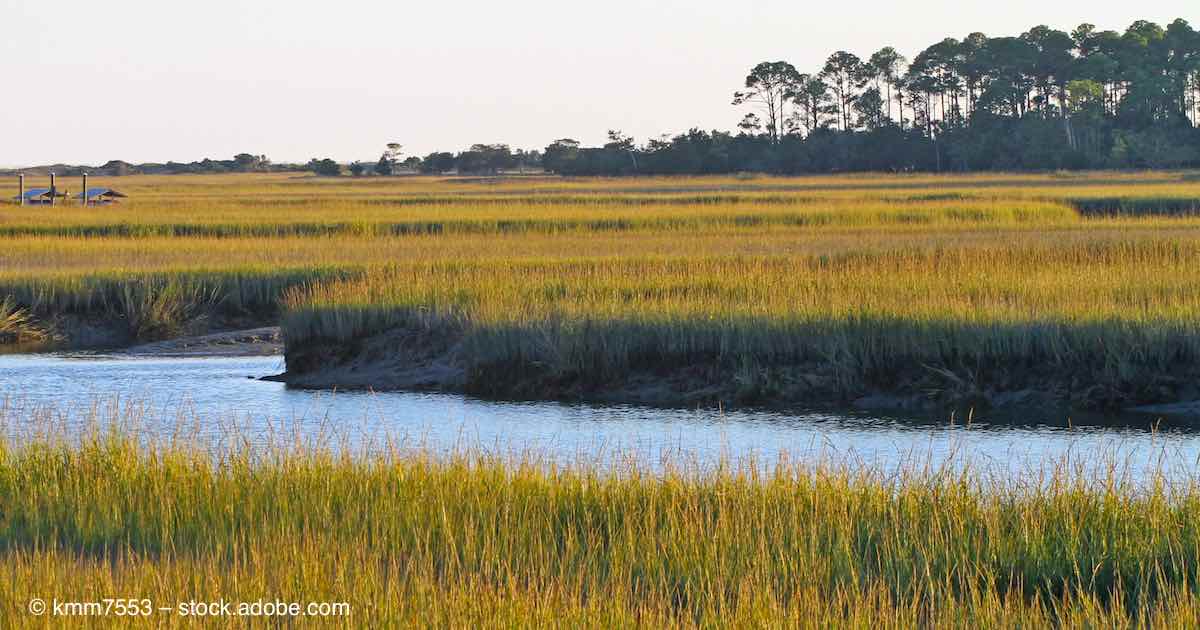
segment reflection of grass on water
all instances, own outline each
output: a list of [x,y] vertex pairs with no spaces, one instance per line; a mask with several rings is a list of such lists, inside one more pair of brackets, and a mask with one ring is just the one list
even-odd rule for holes
[[[276,439],[271,447],[241,447],[231,438],[217,454],[185,438],[140,439],[133,421],[67,438],[51,419],[34,411],[10,411],[0,425],[24,430],[0,445],[0,551],[4,556],[0,606],[16,626],[38,622],[23,612],[30,596],[86,599],[127,595],[169,603],[187,599],[345,601],[353,604],[352,626],[433,623],[455,627],[535,623],[616,627],[724,625],[1053,626],[1117,627],[1132,623],[1188,624],[1200,615],[1200,485],[1195,478],[1159,478],[1134,486],[1118,460],[1097,476],[1064,461],[1043,478],[999,479],[953,466],[913,465],[897,476],[846,463],[780,463],[769,472],[744,462],[703,469],[681,460],[657,474],[631,463],[606,472],[594,466],[553,467],[535,456],[494,457],[478,451],[438,456],[379,443],[369,456],[342,456],[333,444]],[[191,435],[183,424],[174,435]]]

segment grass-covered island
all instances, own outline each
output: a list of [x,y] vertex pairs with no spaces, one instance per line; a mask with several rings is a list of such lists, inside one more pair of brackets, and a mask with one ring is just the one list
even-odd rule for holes
[[289,383],[311,387],[440,389],[500,397],[686,404],[847,404],[902,407],[1032,404],[1108,410],[1197,399],[1200,297],[1200,179],[1192,172],[1033,175],[617,178],[318,178],[283,174],[124,178],[125,203],[101,208],[0,207],[0,343],[108,346],[283,322]]

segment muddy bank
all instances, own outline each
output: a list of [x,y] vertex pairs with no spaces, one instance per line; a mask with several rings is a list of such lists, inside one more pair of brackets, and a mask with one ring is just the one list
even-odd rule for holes
[[763,367],[740,367],[712,364],[680,366],[635,366],[614,377],[599,379],[582,374],[557,372],[541,364],[496,363],[483,365],[473,362],[459,343],[408,330],[396,330],[347,343],[321,343],[285,349],[287,372],[273,378],[299,388],[441,391],[469,394],[491,399],[546,400],[681,407],[724,405],[728,407],[780,407],[800,405],[850,407],[857,409],[930,412],[1000,410],[1019,413],[1023,409],[1115,413],[1128,411],[1200,416],[1200,404],[1185,402],[1200,399],[1200,369],[1180,370],[1119,381],[1106,380],[1084,370],[1068,371],[1047,366],[994,367],[987,369],[920,365],[902,366],[862,379],[851,379],[830,365],[818,363]]
[[457,392],[468,392],[470,381],[459,346],[415,331],[397,330],[349,343],[322,344],[308,348],[285,348],[287,372],[268,378],[296,387],[318,389],[422,390]]
[[123,355],[145,357],[265,356],[283,354],[283,342],[280,328],[260,318],[248,317],[198,317],[182,322],[179,326],[146,339],[133,334],[127,322],[120,318],[110,318],[61,315],[36,322],[37,329],[46,332],[40,338],[0,340],[0,352],[20,353],[41,352],[106,351]]
[[190,336],[133,346],[121,351],[122,355],[141,357],[220,357],[271,356],[283,354],[283,342],[280,327],[274,326]]

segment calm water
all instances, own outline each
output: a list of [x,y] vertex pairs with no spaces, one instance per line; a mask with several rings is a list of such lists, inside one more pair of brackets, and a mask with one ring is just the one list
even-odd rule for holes
[[977,417],[969,427],[928,418],[856,413],[694,410],[481,401],[455,395],[406,393],[317,392],[287,389],[284,385],[255,379],[282,371],[282,358],[135,359],[108,356],[0,355],[0,416],[7,417],[6,432],[30,429],[19,425],[29,409],[53,410],[69,432],[87,419],[90,408],[129,404],[145,413],[145,432],[176,430],[183,424],[188,434],[217,442],[235,433],[240,438],[262,443],[282,435],[329,439],[352,446],[379,444],[383,439],[441,451],[467,447],[506,452],[531,451],[562,462],[603,460],[617,451],[632,455],[652,467],[678,454],[702,463],[749,456],[771,463],[784,453],[792,459],[860,460],[885,470],[916,463],[953,461],[1010,473],[1041,469],[1067,455],[1084,464],[1118,459],[1133,468],[1161,465],[1191,471],[1200,457],[1200,433],[1191,427],[1162,425],[1155,431],[1149,428],[1153,418],[1134,421],[1141,426],[1069,425],[1064,417],[1028,418],[1019,426],[989,422],[987,417]]

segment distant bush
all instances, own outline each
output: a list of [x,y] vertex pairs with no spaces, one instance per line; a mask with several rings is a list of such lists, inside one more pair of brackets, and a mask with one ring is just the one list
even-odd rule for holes
[[307,168],[317,175],[324,176],[337,176],[341,175],[341,168],[339,164],[333,160],[328,158],[322,159],[315,158],[308,163]]

